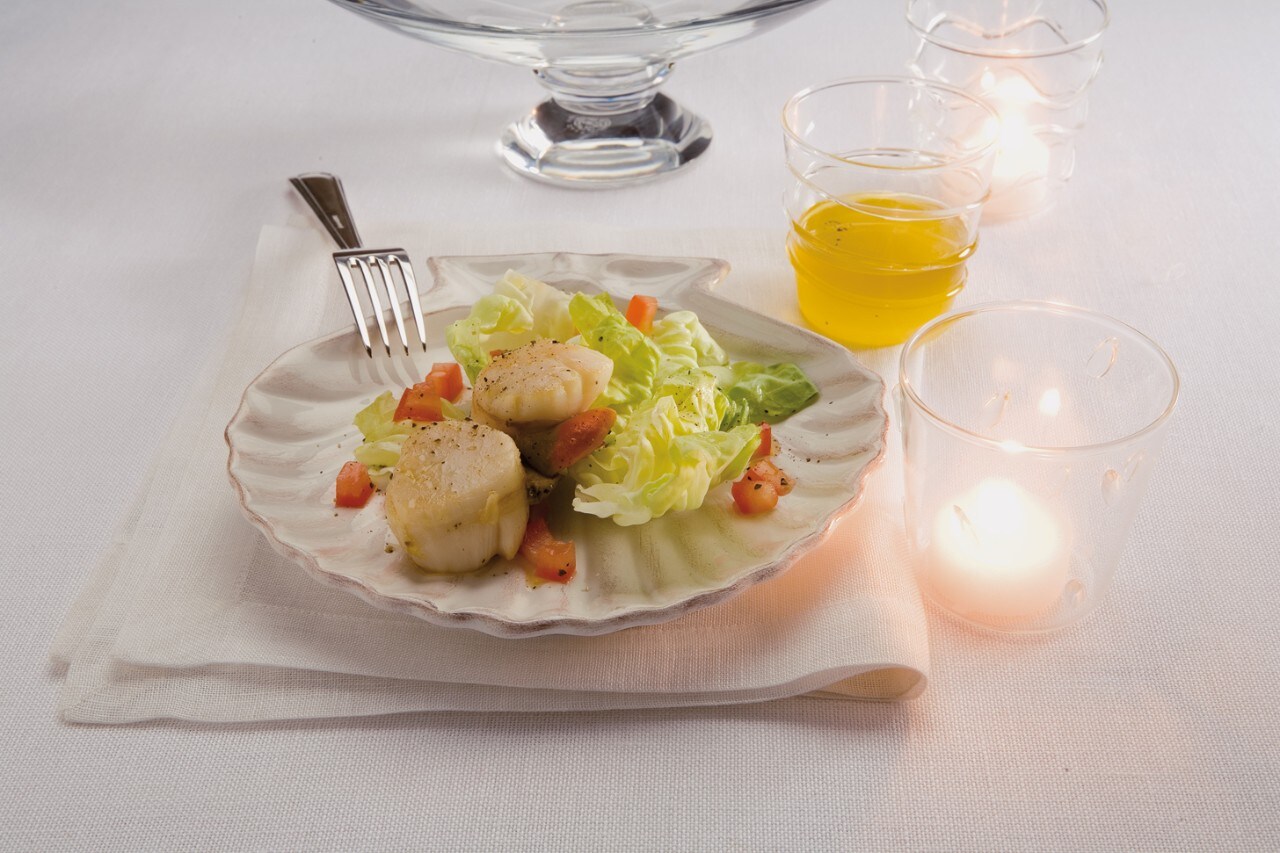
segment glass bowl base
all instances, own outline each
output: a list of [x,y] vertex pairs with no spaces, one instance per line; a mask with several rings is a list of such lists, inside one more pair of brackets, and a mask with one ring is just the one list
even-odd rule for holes
[[528,116],[508,126],[499,139],[498,151],[508,165],[523,176],[557,185],[589,188],[628,185],[657,178],[683,168],[708,148],[712,135],[710,126],[697,114],[690,112],[663,94],[657,94],[643,107],[619,113],[573,112],[552,99],[539,104]]

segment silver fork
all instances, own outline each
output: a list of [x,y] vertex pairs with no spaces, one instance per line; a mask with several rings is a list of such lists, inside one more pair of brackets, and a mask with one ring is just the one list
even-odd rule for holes
[[426,331],[416,281],[408,255],[403,249],[363,249],[340,182],[336,176],[326,173],[309,173],[290,178],[290,183],[309,206],[342,251],[332,254],[354,318],[356,327],[368,355],[373,356],[372,345],[353,276],[356,272],[361,276],[382,342],[389,356],[391,349],[383,308],[373,272],[376,267],[390,307],[398,336],[406,355],[409,351],[409,342],[392,271],[397,269],[410,305],[418,337],[424,352],[427,348]]

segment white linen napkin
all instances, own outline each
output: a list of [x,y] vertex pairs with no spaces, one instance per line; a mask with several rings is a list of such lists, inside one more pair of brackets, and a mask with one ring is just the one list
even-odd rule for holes
[[[69,722],[120,723],[162,717],[209,721],[249,721],[431,710],[580,710],[734,703],[800,695],[887,700],[915,697],[925,686],[928,658],[924,612],[907,568],[901,524],[898,440],[891,431],[886,459],[870,477],[862,504],[838,524],[827,541],[780,577],[724,603],[664,624],[595,637],[552,636],[509,641],[382,611],[342,592],[320,585],[274,551],[241,515],[226,475],[222,432],[248,382],[282,350],[350,323],[323,234],[303,220],[295,226],[264,228],[242,314],[220,364],[205,369],[154,464],[147,486],[59,631],[51,655],[68,666],[58,711]],[[734,267],[722,290],[757,310],[795,320],[790,277],[776,231],[639,232],[591,227],[490,226],[482,233],[437,224],[419,229],[369,229],[408,250],[423,275],[428,255],[558,250],[726,257]]]

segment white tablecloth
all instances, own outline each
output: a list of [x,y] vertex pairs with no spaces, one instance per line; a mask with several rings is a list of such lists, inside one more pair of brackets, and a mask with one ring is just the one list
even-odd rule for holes
[[1280,10],[1273,2],[1118,4],[1074,179],[1051,214],[984,230],[965,302],[1007,297],[1062,298],[1121,317],[1161,340],[1181,368],[1185,396],[1108,602],[1079,628],[1043,638],[993,639],[931,615],[932,681],[921,699],[891,706],[799,699],[720,708],[570,714],[434,714],[230,727],[161,723],[111,728],[71,726],[54,719],[58,680],[46,657],[55,628],[124,514],[196,370],[220,347],[247,280],[259,229],[296,214],[284,177],[317,168],[342,174],[358,216],[392,223],[448,219],[473,223],[492,252],[506,249],[501,223],[523,220],[660,228],[782,227],[779,107],[790,92],[826,78],[901,70],[907,47],[898,3],[834,0],[769,35],[680,63],[669,90],[712,121],[717,137],[705,161],[681,177],[624,191],[580,193],[539,186],[504,172],[490,150],[495,133],[540,94],[529,73],[448,53],[387,33],[319,0],[242,4],[17,2],[0,7],[0,244],[5,262],[0,331],[5,530],[0,583],[0,849],[43,849],[1260,849],[1280,849],[1280,535],[1276,530],[1276,338],[1280,99],[1272,60]]

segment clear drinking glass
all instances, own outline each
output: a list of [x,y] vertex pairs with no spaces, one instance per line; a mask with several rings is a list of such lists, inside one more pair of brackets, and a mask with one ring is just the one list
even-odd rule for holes
[[1178,395],[1179,379],[1170,358],[1149,338],[1121,322],[1096,313],[1052,303],[1012,302],[981,306],[942,317],[920,329],[901,351],[899,387],[906,481],[906,523],[921,589],[937,606],[973,624],[1004,631],[1036,631],[1064,627],[1093,609],[1107,590],[1148,481]]
[[992,183],[992,197],[985,212],[989,219],[1006,219],[1049,208],[1075,168],[1075,136],[1084,125],[1088,110],[1087,91],[1102,65],[1101,36],[1110,18],[1105,0],[907,0],[907,19],[911,32],[913,58],[908,68],[918,76],[956,86],[989,101],[1002,116],[1001,140]]
[[900,343],[924,322],[947,310],[966,282],[966,262],[975,249],[982,206],[988,192],[996,139],[995,113],[986,104],[955,88],[912,78],[851,78],[802,91],[790,99],[784,108],[783,121],[787,163],[794,179],[784,198],[791,226],[786,245],[795,274],[801,314],[814,329],[848,346],[869,347]]

